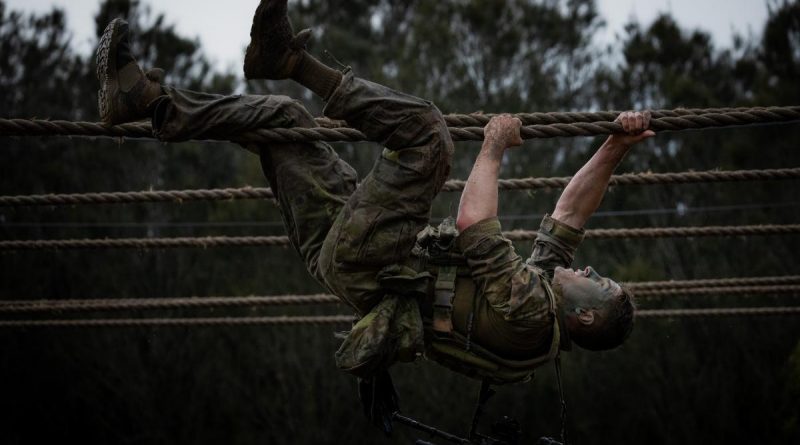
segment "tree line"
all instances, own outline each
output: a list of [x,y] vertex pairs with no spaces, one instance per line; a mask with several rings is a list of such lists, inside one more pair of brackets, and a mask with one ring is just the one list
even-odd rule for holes
[[[594,39],[604,23],[593,0],[465,0],[306,0],[289,5],[296,29],[314,27],[311,51],[331,63],[324,50],[362,76],[434,101],[444,112],[507,112],[788,105],[800,105],[800,1],[769,0],[769,16],[760,35],[739,35],[731,47],[719,47],[705,30],[686,29],[665,13],[649,24],[631,23],[613,44],[601,48]],[[331,357],[338,343],[329,327],[1,330],[0,370],[6,415],[0,418],[5,443],[36,443],[57,438],[98,443],[411,443],[416,435],[401,428],[388,440],[364,421],[352,379],[336,371]],[[800,437],[800,328],[791,318],[639,320],[630,341],[618,350],[603,353],[569,352],[563,360],[572,439],[577,443],[793,443]],[[309,293],[321,291],[290,249],[224,248],[139,251],[77,251],[0,253],[0,299],[113,298]],[[1,195],[254,186],[267,186],[255,156],[228,143],[161,144],[154,142],[42,137],[1,139]],[[64,10],[29,16],[13,10],[0,0],[0,108],[4,117],[97,120],[93,56],[74,51]],[[24,239],[283,234],[278,212],[268,201],[0,208],[2,239]],[[626,281],[797,274],[797,237],[780,237],[586,241],[575,262]],[[611,188],[590,228],[795,223],[799,214],[794,181]],[[137,0],[106,0],[99,3],[95,21],[97,37],[114,16],[131,21],[135,53],[144,67],[164,67],[170,85],[217,93],[287,94],[301,99],[318,115],[322,104],[289,82],[245,82],[239,72],[222,72],[209,62],[196,38],[179,34],[174,25],[181,17],[164,17]],[[619,171],[672,171],[795,167],[799,162],[797,125],[660,134],[629,154]],[[405,413],[455,432],[465,431],[479,386],[425,361],[392,369]],[[526,440],[558,433],[559,407],[553,369],[544,367],[531,384],[500,389],[488,408],[487,419],[509,414],[522,422]],[[601,138],[533,140],[511,153],[502,175],[507,177],[572,175],[601,143]],[[503,193],[500,210],[504,229],[534,229],[559,196],[557,191]],[[640,300],[641,308],[792,305],[792,296],[719,297]],[[271,310],[249,308],[151,311],[146,316],[221,316],[347,312],[343,306]],[[364,175],[380,151],[373,143],[337,143],[335,148]],[[458,143],[453,177],[466,178],[479,144]],[[434,220],[454,213],[459,196],[446,192],[436,201]],[[530,255],[530,243],[517,243],[520,254]]]

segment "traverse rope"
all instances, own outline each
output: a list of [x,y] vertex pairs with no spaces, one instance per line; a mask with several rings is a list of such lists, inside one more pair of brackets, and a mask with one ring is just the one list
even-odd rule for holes
[[[198,247],[202,248],[221,247],[285,247],[291,245],[287,236],[209,236],[204,237],[136,238],[39,240],[10,240],[0,241],[0,251],[71,249],[127,248],[148,249]],[[618,229],[590,229],[585,231],[585,237],[591,239],[654,238],[681,237],[740,236],[791,234],[800,233],[800,224],[780,225],[703,226],[699,227],[622,228]],[[535,240],[538,235],[538,231],[517,230],[502,233],[507,239],[514,241]]]
[[131,319],[106,319],[20,320],[6,320],[0,321],[0,328],[5,327],[149,327],[206,326],[210,327],[217,326],[286,325],[315,325],[350,324],[356,318],[352,315],[340,314],[342,315],[304,316],[274,316],[252,317],[220,317],[186,318],[153,318]]
[[688,296],[693,295],[738,295],[790,293],[800,295],[800,285],[791,285],[744,286],[714,287],[692,287],[672,289],[648,289],[633,292],[636,297]]
[[[275,199],[274,193],[269,188],[244,187],[240,188],[151,191],[61,194],[0,196],[0,206],[72,205],[88,204],[174,202],[255,199]],[[716,170],[695,172],[655,173],[647,172],[616,175],[611,177],[609,185],[635,185],[678,184],[708,182],[725,182],[800,179],[800,168],[723,171]],[[504,190],[551,189],[564,188],[572,177],[562,177],[506,179],[499,180],[498,188]],[[453,192],[463,190],[466,182],[462,180],[449,180],[443,187],[443,191]]]
[[752,277],[723,278],[713,279],[677,280],[639,282],[630,282],[624,283],[626,287],[637,292],[650,289],[677,289],[686,288],[709,287],[747,286],[766,285],[778,285],[796,283],[800,283],[800,275],[788,275],[784,276]]
[[[657,131],[673,131],[734,126],[779,123],[785,123],[800,120],[800,106],[783,107],[760,107],[735,110],[723,109],[701,114],[664,115],[651,120],[650,129]],[[106,127],[99,123],[56,120],[0,119],[0,136],[68,136],[152,138],[152,129],[149,123],[142,122]],[[327,141],[362,141],[367,139],[360,131],[345,127],[329,128],[324,127],[306,128],[286,128],[256,129],[235,135],[209,133],[200,136],[206,140],[233,140],[240,143]],[[622,132],[622,125],[608,120],[585,122],[579,120],[581,113],[552,113],[571,123],[532,124],[523,126],[521,133],[523,139],[604,135]],[[449,127],[452,138],[457,141],[483,139],[483,126],[467,126],[463,127]]]
[[[6,320],[0,321],[0,328],[85,327],[184,327],[195,326],[206,327],[229,326],[286,326],[309,325],[342,325],[352,323],[356,318],[351,315],[342,314],[323,316],[277,316],[255,317],[222,317],[200,318],[140,318],[100,319],[65,319],[43,320]],[[637,311],[637,318],[711,317],[724,316],[771,316],[800,315],[800,307],[760,307],[726,308],[675,309],[641,310]]]
[[743,308],[710,308],[688,309],[670,309],[638,310],[636,314],[636,318],[657,318],[680,317],[702,317],[725,316],[748,316],[771,315],[800,315],[800,307],[745,307]]
[[126,310],[171,309],[231,307],[252,306],[267,307],[299,305],[339,304],[343,301],[331,294],[314,294],[310,295],[251,296],[245,297],[202,297],[168,298],[100,299],[31,300],[0,301],[0,313],[7,313],[65,311]]
[[[523,125],[545,125],[559,123],[594,122],[608,121],[613,122],[623,111],[612,111],[586,112],[554,112],[520,113],[512,115],[521,120]],[[672,110],[651,110],[651,118],[655,119],[681,117],[691,115],[704,115],[722,113],[751,113],[758,114],[763,110],[770,113],[787,114],[787,118],[791,113],[780,107],[739,107],[735,108],[714,108],[692,109],[680,108]],[[446,123],[450,127],[485,126],[495,114],[485,114],[474,113],[470,114],[450,114],[444,116]]]
[[[141,310],[164,309],[182,309],[236,307],[280,307],[298,305],[342,304],[342,300],[330,294],[312,294],[310,295],[294,295],[230,297],[142,298],[94,299],[69,299],[57,300],[41,299],[0,301],[0,313],[26,313],[76,311]],[[800,284],[784,285],[709,287],[667,288],[636,291],[638,284],[649,286],[651,282],[642,283],[626,283],[628,287],[634,290],[636,297],[688,296],[693,295],[743,295],[791,293],[800,295]],[[790,277],[761,277],[753,278],[748,282],[771,281],[781,281]],[[694,280],[689,282],[699,283],[705,280]]]

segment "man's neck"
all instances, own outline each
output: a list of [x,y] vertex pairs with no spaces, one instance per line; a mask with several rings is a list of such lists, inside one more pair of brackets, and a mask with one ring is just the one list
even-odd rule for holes
[[561,338],[560,341],[560,349],[568,351],[571,350],[572,344],[566,322],[566,314],[573,309],[567,307],[568,303],[564,298],[561,285],[555,279],[550,281],[550,287],[553,293],[554,300],[556,305],[555,309],[556,319],[559,329]]

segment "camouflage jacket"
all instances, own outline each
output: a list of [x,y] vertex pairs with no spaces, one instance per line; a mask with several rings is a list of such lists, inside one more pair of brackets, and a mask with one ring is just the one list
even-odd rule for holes
[[[502,358],[523,360],[546,354],[552,341],[554,319],[542,280],[551,280],[556,266],[570,267],[584,231],[574,229],[546,215],[541,224],[531,257],[524,261],[517,253],[511,242],[502,235],[499,220],[491,217],[466,229],[456,238],[453,253],[462,258],[465,264],[459,271],[456,282],[452,316],[453,329]],[[429,313],[436,267],[421,266],[418,258],[411,257],[407,263],[386,268],[379,277],[387,289],[387,297],[355,325],[336,354],[337,366],[356,375],[367,375],[378,367],[390,365],[396,361],[410,361],[425,351],[423,316]]]

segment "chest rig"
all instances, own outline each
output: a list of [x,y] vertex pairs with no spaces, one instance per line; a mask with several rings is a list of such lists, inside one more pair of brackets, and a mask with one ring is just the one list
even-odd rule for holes
[[[472,330],[475,323],[477,301],[480,290],[474,288],[469,296],[456,287],[459,277],[470,278],[470,272],[466,259],[454,248],[458,232],[453,218],[447,218],[437,227],[428,227],[417,235],[417,244],[411,254],[419,260],[419,270],[427,271],[435,276],[432,292],[428,293],[428,300],[420,302],[424,330],[425,350],[426,357],[460,374],[493,384],[503,384],[528,381],[533,377],[535,368],[558,356],[561,334],[558,321],[553,323],[552,341],[548,350],[544,355],[523,360],[508,359],[498,356],[472,341]],[[454,328],[453,317],[454,302],[455,298],[471,301],[465,333]],[[542,279],[548,296],[553,317],[557,320],[555,297],[547,279]]]

